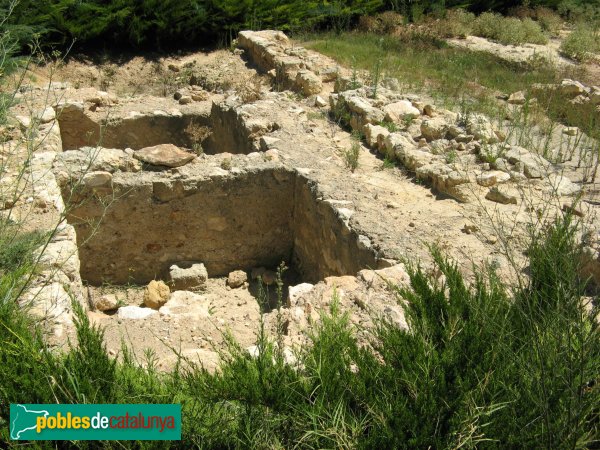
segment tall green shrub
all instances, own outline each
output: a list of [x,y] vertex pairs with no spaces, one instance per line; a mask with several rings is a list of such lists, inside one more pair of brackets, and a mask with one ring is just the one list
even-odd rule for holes
[[116,0],[109,2],[98,0],[21,0],[12,17],[12,23],[28,25],[45,34],[47,41],[62,44],[75,40],[82,43],[130,45],[151,47],[196,45],[200,43],[215,42],[224,37],[235,37],[235,33],[243,29],[274,28],[289,30],[310,26],[323,26],[345,28],[354,17],[375,12],[383,7],[383,0],[315,0],[311,1],[291,0],[144,0]]

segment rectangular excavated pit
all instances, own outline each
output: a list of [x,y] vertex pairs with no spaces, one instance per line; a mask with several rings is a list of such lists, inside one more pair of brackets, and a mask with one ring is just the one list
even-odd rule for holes
[[63,150],[77,149],[86,146],[93,146],[100,145],[106,148],[116,148],[121,149],[130,148],[135,150],[155,145],[168,143],[183,147],[192,148],[193,143],[189,134],[185,131],[192,123],[202,127],[208,125],[208,118],[201,115],[170,115],[166,113],[150,115],[136,115],[124,117],[109,116],[98,119],[93,118],[89,115],[78,105],[67,105],[60,109],[58,114]]
[[149,181],[135,183],[136,174],[126,174],[123,180],[115,177],[110,205],[98,195],[82,192],[83,202],[71,211],[68,220],[75,226],[80,252],[82,278],[91,285],[137,283],[142,284],[154,279],[166,279],[170,265],[184,261],[204,262],[210,276],[226,276],[230,271],[260,267],[275,267],[283,260],[294,267],[304,281],[315,282],[328,276],[354,274],[363,268],[376,266],[374,252],[360,245],[357,234],[350,230],[331,203],[317,200],[314,186],[295,172],[282,169],[264,169],[240,174],[181,181],[165,175],[157,175]]
[[213,104],[211,112],[182,113],[176,114],[161,112],[150,114],[131,113],[122,117],[117,112],[107,116],[91,115],[79,104],[67,104],[58,109],[58,116],[63,150],[72,150],[81,148],[98,146],[106,148],[124,149],[129,148],[136,150],[161,144],[171,144],[193,150],[200,143],[205,154],[213,154],[225,152],[235,154],[247,154],[257,150],[251,139],[258,134],[275,130],[278,125],[270,123],[264,124],[257,128],[257,124],[244,124],[234,108]]

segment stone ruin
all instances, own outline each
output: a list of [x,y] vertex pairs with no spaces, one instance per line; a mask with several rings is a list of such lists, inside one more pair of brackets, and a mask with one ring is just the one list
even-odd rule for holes
[[[119,310],[118,319],[176,316],[202,318],[210,317],[197,290],[212,278],[227,278],[228,289],[246,286],[258,269],[264,281],[283,260],[295,273],[294,283],[286,292],[289,344],[297,343],[336,291],[357,324],[371,324],[375,313],[405,327],[402,310],[384,282],[407,283],[402,259],[425,256],[419,242],[436,233],[453,241],[457,231],[470,254],[486,255],[498,240],[489,235],[477,241],[470,235],[482,230],[475,207],[483,203],[492,208],[503,208],[524,225],[524,208],[536,204],[523,193],[535,191],[540,203],[552,195],[569,208],[582,188],[565,176],[561,167],[526,149],[510,143],[504,132],[479,113],[464,117],[416,97],[398,92],[391,83],[377,88],[357,85],[347,72],[328,59],[292,44],[283,33],[274,31],[241,32],[237,41],[249,63],[271,78],[273,90],[252,103],[243,103],[235,93],[196,95],[194,100],[151,98],[122,99],[97,91],[78,101],[65,100],[41,112],[37,125],[41,150],[34,154],[31,167],[35,199],[66,216],[41,258],[45,270],[22,301],[49,324],[50,331],[59,342],[72,325],[71,295],[87,309]],[[393,175],[350,174],[305,111],[310,108],[328,113],[334,126],[344,126],[361,134],[367,149],[400,165],[412,179],[410,191],[399,198]],[[89,301],[88,287],[106,284],[116,285],[156,283],[145,294],[160,313],[136,310],[105,297]],[[597,231],[590,233],[589,273],[598,277]],[[425,210],[439,215],[438,222],[418,227],[411,218]],[[440,195],[466,205],[451,207],[446,217],[436,204]],[[186,131],[194,126],[206,130],[200,142]],[[307,98],[302,104],[282,91],[293,89]],[[499,155],[492,164],[481,159],[483,151]],[[166,282],[175,292],[165,289],[154,279]],[[201,155],[189,150],[201,144]],[[452,220],[460,222],[455,231],[450,229]],[[428,185],[427,193],[414,181]],[[175,279],[191,278],[177,286]],[[32,125],[21,117],[22,128]],[[257,309],[246,316],[256,318]]]

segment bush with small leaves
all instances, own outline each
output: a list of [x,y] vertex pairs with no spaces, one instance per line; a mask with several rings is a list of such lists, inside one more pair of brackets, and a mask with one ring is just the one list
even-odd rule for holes
[[359,163],[360,147],[361,149],[359,141],[354,141],[349,149],[344,150],[343,154],[345,163],[348,168],[353,172],[358,168]]
[[563,41],[560,48],[562,53],[569,57],[583,62],[592,59],[594,53],[600,53],[600,33],[587,25],[580,25],[571,32]]

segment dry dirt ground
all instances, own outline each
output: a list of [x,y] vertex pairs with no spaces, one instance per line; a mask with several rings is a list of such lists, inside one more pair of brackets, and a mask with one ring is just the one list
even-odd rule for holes
[[[364,341],[375,318],[383,318],[405,327],[402,309],[382,277],[401,284],[408,282],[400,261],[420,261],[434,274],[426,244],[436,244],[471,277],[473,264],[492,264],[508,282],[523,269],[527,225],[536,224],[543,211],[572,202],[572,197],[557,198],[550,195],[542,181],[532,180],[519,204],[501,204],[485,199],[486,188],[472,183],[474,201],[461,203],[424,183],[399,165],[385,168],[380,154],[361,145],[357,168],[353,173],[346,167],[344,152],[353,146],[352,136],[328,117],[328,106],[315,106],[315,95],[306,97],[290,91],[274,92],[270,79],[239,51],[219,50],[149,60],[140,56],[97,65],[89,61],[73,59],[67,62],[31,68],[17,104],[12,110],[13,116],[28,116],[47,105],[82,102],[88,118],[98,122],[111,117],[121,118],[154,113],[207,117],[215,104],[236,93],[261,91],[255,107],[251,99],[244,107],[263,121],[279,124],[268,136],[279,141],[270,153],[238,155],[201,155],[182,168],[165,172],[164,177],[233,176],[258,170],[258,166],[276,170],[287,169],[306,175],[317,187],[316,202],[328,202],[353,233],[366,238],[368,249],[380,255],[379,266],[361,268],[366,270],[358,273],[335,273],[320,280],[312,280],[313,289],[288,300],[287,287],[304,280],[296,278],[285,280],[282,316],[274,309],[263,317],[271,332],[279,320],[285,327],[284,343],[291,361],[295,347],[306,343],[309,331],[321,312],[330,307],[334,292]],[[145,319],[122,319],[117,312],[88,311],[91,321],[105,327],[108,352],[117,357],[124,342],[144,364],[146,348],[151,350],[160,369],[172,369],[177,359],[176,352],[213,370],[217,366],[226,331],[230,331],[244,349],[254,345],[261,313],[255,280],[235,290],[227,286],[227,276],[211,276],[204,288],[193,293],[178,292],[173,314],[162,312]],[[4,212],[28,229],[42,228],[61,216],[30,186],[24,183],[24,196]],[[107,284],[87,287],[83,295],[90,304],[103,295],[115,294],[120,306],[143,305],[144,286]],[[11,141],[2,144],[7,169],[3,175],[6,185],[15,180],[27,150]],[[203,98],[183,105],[172,97],[178,89],[188,89],[191,75],[202,88]],[[580,208],[587,223],[595,223],[597,199],[590,195]],[[122,178],[163,180],[161,173],[112,173],[115,185]],[[321,94],[325,98],[333,91],[333,82],[325,82]],[[70,328],[54,342],[64,345],[73,332]],[[573,181],[578,183],[576,167],[566,167]],[[102,102],[89,101],[98,97],[98,90],[109,92]],[[307,53],[327,65],[336,65],[320,55]],[[40,146],[45,151],[62,149],[45,142]],[[140,234],[148,224],[136,223],[122,226],[135,226]],[[22,140],[18,122],[12,136]],[[262,201],[268,202],[270,193],[265,191]],[[587,186],[588,192],[595,192],[594,186]]]

